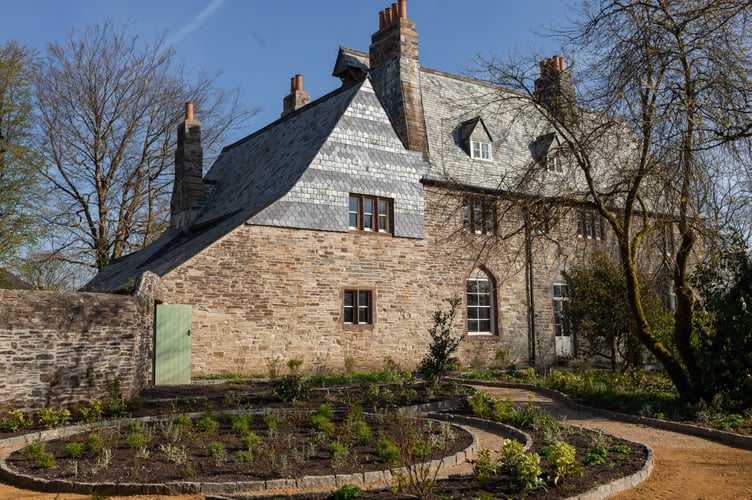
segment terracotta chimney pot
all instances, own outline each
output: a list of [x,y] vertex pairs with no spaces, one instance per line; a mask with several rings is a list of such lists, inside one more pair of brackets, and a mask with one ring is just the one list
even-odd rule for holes
[[392,16],[391,14],[392,22],[396,22],[399,18],[399,13],[398,4],[394,2],[391,6],[391,8]]
[[295,90],[298,91],[303,91],[302,75],[297,73],[294,79]]
[[383,10],[379,12],[379,31],[383,29],[385,27],[386,23],[386,17],[385,10],[384,12]]
[[398,4],[399,16],[402,19],[407,19],[407,8],[406,6],[407,0],[399,0]]
[[185,119],[187,120],[191,120],[191,122],[194,118],[194,115],[193,102],[186,102],[185,105]]

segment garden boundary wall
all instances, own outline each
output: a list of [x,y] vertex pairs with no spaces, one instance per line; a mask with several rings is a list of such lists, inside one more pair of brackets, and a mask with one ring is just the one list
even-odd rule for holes
[[147,272],[139,280],[133,295],[15,290],[0,290],[0,414],[12,409],[37,410],[48,407],[56,408],[113,397],[118,392],[123,399],[131,399],[152,380],[152,346],[155,296],[159,286],[159,277]]

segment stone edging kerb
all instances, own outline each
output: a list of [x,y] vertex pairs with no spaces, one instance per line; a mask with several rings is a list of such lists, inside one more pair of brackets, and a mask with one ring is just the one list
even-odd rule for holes
[[[230,494],[242,492],[298,489],[307,490],[334,490],[346,484],[375,488],[387,487],[394,483],[391,472],[387,470],[372,471],[360,473],[317,476],[306,476],[296,479],[281,479],[261,481],[199,482],[184,481],[164,483],[94,483],[59,480],[49,480],[19,473],[9,467],[6,460],[9,455],[36,440],[48,441],[85,432],[91,428],[87,425],[74,425],[10,438],[0,441],[0,449],[2,453],[0,460],[0,479],[19,487],[43,492],[87,494],[98,493],[110,495],[166,495],[210,493]],[[462,425],[453,424],[471,434],[473,441],[467,448],[454,454],[426,463],[433,469],[438,467],[440,479],[448,478],[445,471],[474,458],[478,449],[478,440],[476,435]],[[128,421],[157,422],[173,417],[158,416],[119,420],[119,422]],[[433,407],[421,405],[420,412],[443,409],[442,403]],[[453,420],[446,414],[434,414],[432,419],[445,420]],[[184,414],[190,418],[201,416],[203,413]],[[406,472],[404,468],[397,468],[394,473]],[[102,425],[114,425],[116,422],[103,422]]]

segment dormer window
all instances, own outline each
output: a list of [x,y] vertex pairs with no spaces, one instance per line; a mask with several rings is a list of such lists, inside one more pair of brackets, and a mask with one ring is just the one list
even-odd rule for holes
[[471,141],[471,157],[475,159],[487,160],[491,160],[491,146],[488,142]]
[[459,129],[460,139],[463,147],[470,157],[473,159],[488,161],[492,161],[492,144],[493,140],[490,133],[480,117],[476,117],[461,124]]
[[393,230],[392,224],[393,212],[393,200],[389,198],[380,197],[357,194],[349,194],[349,228],[353,230],[366,231],[391,234]]

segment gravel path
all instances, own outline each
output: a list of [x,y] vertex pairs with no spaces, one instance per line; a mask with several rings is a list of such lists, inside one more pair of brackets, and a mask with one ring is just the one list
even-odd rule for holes
[[606,433],[629,440],[644,443],[652,447],[655,454],[655,463],[653,471],[648,480],[637,487],[613,496],[617,500],[641,500],[648,499],[693,500],[752,499],[752,451],[727,446],[702,438],[604,418],[595,414],[570,408],[545,396],[522,389],[479,386],[478,389],[522,403],[533,402],[557,417],[565,417],[569,423],[595,430],[601,429]]

